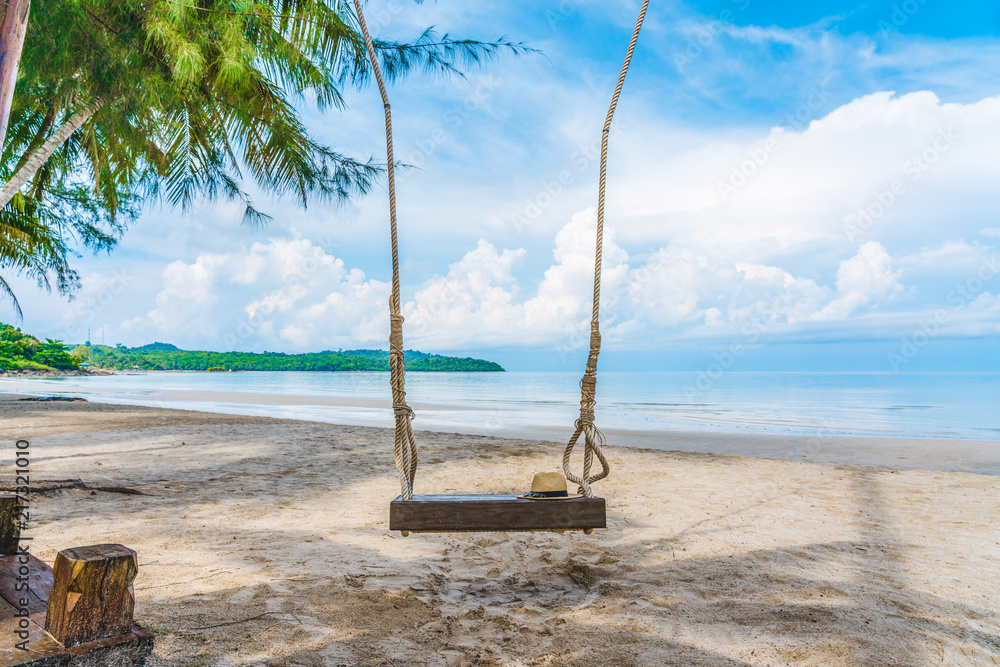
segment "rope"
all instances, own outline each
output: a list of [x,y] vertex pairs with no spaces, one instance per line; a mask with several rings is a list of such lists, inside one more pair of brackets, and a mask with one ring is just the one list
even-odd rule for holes
[[[644,0],[639,13],[603,128],[601,154],[597,219],[593,307],[591,326],[590,350],[585,372],[581,381],[580,417],[575,421],[575,430],[564,451],[562,466],[567,479],[578,484],[578,492],[589,498],[595,497],[590,483],[606,478],[610,472],[610,467],[603,453],[604,437],[594,424],[594,410],[596,403],[596,380],[597,364],[601,343],[599,323],[600,292],[602,264],[606,174],[609,134],[612,120],[648,6],[649,0]],[[573,473],[570,466],[571,455],[582,434],[584,441],[584,460],[582,477]],[[602,472],[590,475],[595,455],[601,464]]]
[[394,443],[394,456],[403,500],[411,500],[413,493],[413,485],[417,467],[417,452],[411,424],[414,414],[406,402],[405,391],[405,368],[402,326],[404,319],[400,313],[400,288],[398,258],[397,224],[391,113],[390,105],[374,47],[367,27],[359,0],[353,0],[375,78],[383,101],[385,119],[387,154],[387,166],[390,218],[392,266],[392,290],[389,303],[390,315],[390,381],[392,393],[392,403],[395,420]]

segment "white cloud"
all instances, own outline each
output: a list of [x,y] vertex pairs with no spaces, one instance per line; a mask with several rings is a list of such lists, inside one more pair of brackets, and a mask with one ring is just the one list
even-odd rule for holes
[[[720,143],[705,137],[702,147],[671,153],[672,137],[655,126],[629,131],[623,138],[629,159],[620,161],[612,173],[609,196],[619,218],[630,220],[622,238],[631,244],[669,241],[752,263],[817,251],[819,245],[842,253],[869,240],[910,252],[914,243],[928,245],[963,236],[978,235],[986,209],[983,197],[1000,178],[1000,164],[988,157],[1000,150],[1000,131],[993,120],[1000,112],[1000,98],[989,98],[973,104],[944,104],[930,91],[897,96],[882,91],[852,101],[799,131],[777,128],[756,138]],[[858,222],[860,212],[871,213]]]
[[970,244],[962,239],[946,241],[940,245],[923,248],[917,253],[900,257],[898,261],[899,266],[905,270],[907,274],[918,275],[935,275],[957,273],[963,274],[968,272],[970,268],[977,266],[992,253],[992,248],[980,245],[976,243]]
[[163,271],[163,286],[156,298],[156,307],[144,317],[127,321],[123,326],[134,333],[151,335],[187,347],[208,347],[214,349],[326,349],[380,341],[388,320],[386,313],[388,284],[367,279],[360,269],[346,270],[343,261],[330,255],[306,239],[272,239],[266,244],[258,243],[231,253],[202,254],[192,263],[174,262]]
[[[406,305],[404,312],[414,341],[447,348],[478,347],[494,345],[550,345],[570,334],[589,320],[594,268],[595,212],[591,209],[578,214],[556,234],[553,255],[555,262],[546,270],[533,295],[524,297],[511,271],[526,255],[523,249],[499,251],[491,244],[482,239],[476,248],[450,267],[446,275],[434,278],[417,290],[414,300]],[[605,289],[614,289],[625,279],[627,254],[615,244],[613,231],[605,231],[603,283]]]
[[876,305],[883,302],[891,301],[901,294],[904,290],[898,279],[899,273],[893,266],[893,261],[884,247],[876,242],[867,242],[860,248],[857,255],[841,263],[838,270],[836,283],[838,296],[813,317],[818,320],[844,319],[866,305]]
[[[970,310],[993,311],[1000,311],[1000,296],[986,292],[982,292],[973,302],[969,304]],[[994,326],[999,323],[994,322]]]
[[[765,323],[768,335],[779,336],[809,329],[817,338],[902,330],[944,303],[946,287],[972,274],[996,249],[991,244],[1000,168],[989,156],[1000,151],[1000,97],[969,104],[944,103],[928,92],[898,96],[885,92],[858,98],[800,130],[775,128],[750,136],[716,139],[706,133],[667,131],[651,120],[647,128],[635,119],[615,141],[609,182],[602,313],[607,344],[635,348],[655,346],[666,340],[738,335],[748,324]],[[161,339],[191,348],[310,350],[385,344],[388,283],[367,277],[373,260],[348,245],[328,252],[332,235],[313,234],[322,241],[277,236],[230,252],[213,248],[167,265],[143,316],[121,307],[121,298],[101,314],[115,313],[131,344]],[[562,213],[576,198],[572,187],[547,214],[558,224],[557,232],[539,224],[516,236],[495,225],[496,215],[461,226],[451,210],[453,230],[429,216],[408,215],[403,224],[420,225],[421,237],[407,239],[404,262],[420,262],[420,279],[403,286],[407,346],[430,350],[486,349],[492,346],[555,347],[585,344],[592,288],[595,213],[591,208],[572,215]],[[956,321],[995,321],[995,298],[985,291]],[[110,276],[97,273],[85,279],[84,305],[100,294]],[[868,224],[859,225],[858,211],[877,211]],[[723,197],[720,182],[733,189]],[[967,331],[992,330],[969,325]]]

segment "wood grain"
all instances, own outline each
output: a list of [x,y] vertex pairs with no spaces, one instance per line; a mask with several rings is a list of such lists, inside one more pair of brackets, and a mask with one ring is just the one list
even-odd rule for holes
[[[0,667],[61,667],[69,664],[69,656],[62,645],[35,623],[30,621],[23,625],[18,618],[0,619]],[[25,651],[17,647],[18,642],[24,642]]]
[[576,498],[544,501],[520,499],[515,495],[443,494],[439,495],[414,495],[410,501],[403,501],[399,496],[390,503],[390,530],[414,532],[429,531],[514,531],[551,530],[586,530],[606,527],[606,504],[603,498]]
[[58,554],[54,568],[54,580],[47,607],[46,629],[67,647],[129,633],[131,629],[134,606],[133,582],[138,572],[137,555],[133,550],[118,544],[105,544],[67,549]]
[[[0,595],[15,608],[22,608],[21,601],[27,600],[27,608],[31,614],[41,613],[45,611],[46,603],[53,583],[52,568],[31,554],[20,554],[0,557]],[[17,591],[19,574],[21,566],[26,566],[28,570],[28,590]]]
[[0,556],[7,556],[17,553],[20,534],[20,526],[19,515],[22,503],[18,496],[9,494],[0,495]]

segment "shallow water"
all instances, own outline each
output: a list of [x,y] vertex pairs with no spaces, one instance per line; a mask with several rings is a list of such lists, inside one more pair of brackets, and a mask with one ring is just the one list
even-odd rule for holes
[[[883,436],[985,440],[1000,440],[1000,373],[725,373],[714,379],[704,374],[610,372],[599,375],[597,420],[601,428],[651,434],[685,431]],[[14,379],[0,377],[0,392],[82,395],[90,400],[353,424],[390,426],[388,373],[309,372],[175,373],[166,372],[87,377]],[[571,427],[578,411],[579,374],[552,372],[464,373],[412,373],[407,374],[408,399],[417,412],[415,428],[478,433],[561,431]]]

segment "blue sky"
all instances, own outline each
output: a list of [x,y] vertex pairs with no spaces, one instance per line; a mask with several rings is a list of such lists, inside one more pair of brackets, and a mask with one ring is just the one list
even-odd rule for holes
[[[779,3],[750,0],[683,3],[653,0],[617,113],[610,154],[605,272],[605,369],[780,370],[1000,369],[999,183],[1000,114],[1000,8],[984,2]],[[545,52],[501,61],[461,79],[410,79],[391,87],[397,156],[416,167],[401,175],[398,192],[408,346],[435,352],[483,355],[513,368],[574,369],[581,364],[586,330],[600,128],[639,3],[579,0],[527,3],[372,1],[366,10],[375,33],[408,39],[430,24],[453,35],[491,38],[504,35]],[[385,346],[388,263],[385,191],[381,189],[348,206],[298,209],[290,202],[261,199],[275,221],[263,231],[242,228],[231,205],[201,206],[189,216],[152,207],[111,256],[83,257],[76,263],[85,286],[74,302],[40,293],[31,282],[17,281],[28,331],[74,341],[90,338],[135,345],[161,339],[190,349],[309,350]],[[348,94],[349,111],[320,113],[303,103],[309,126],[332,145],[360,157],[384,155],[380,101],[374,88]]]

